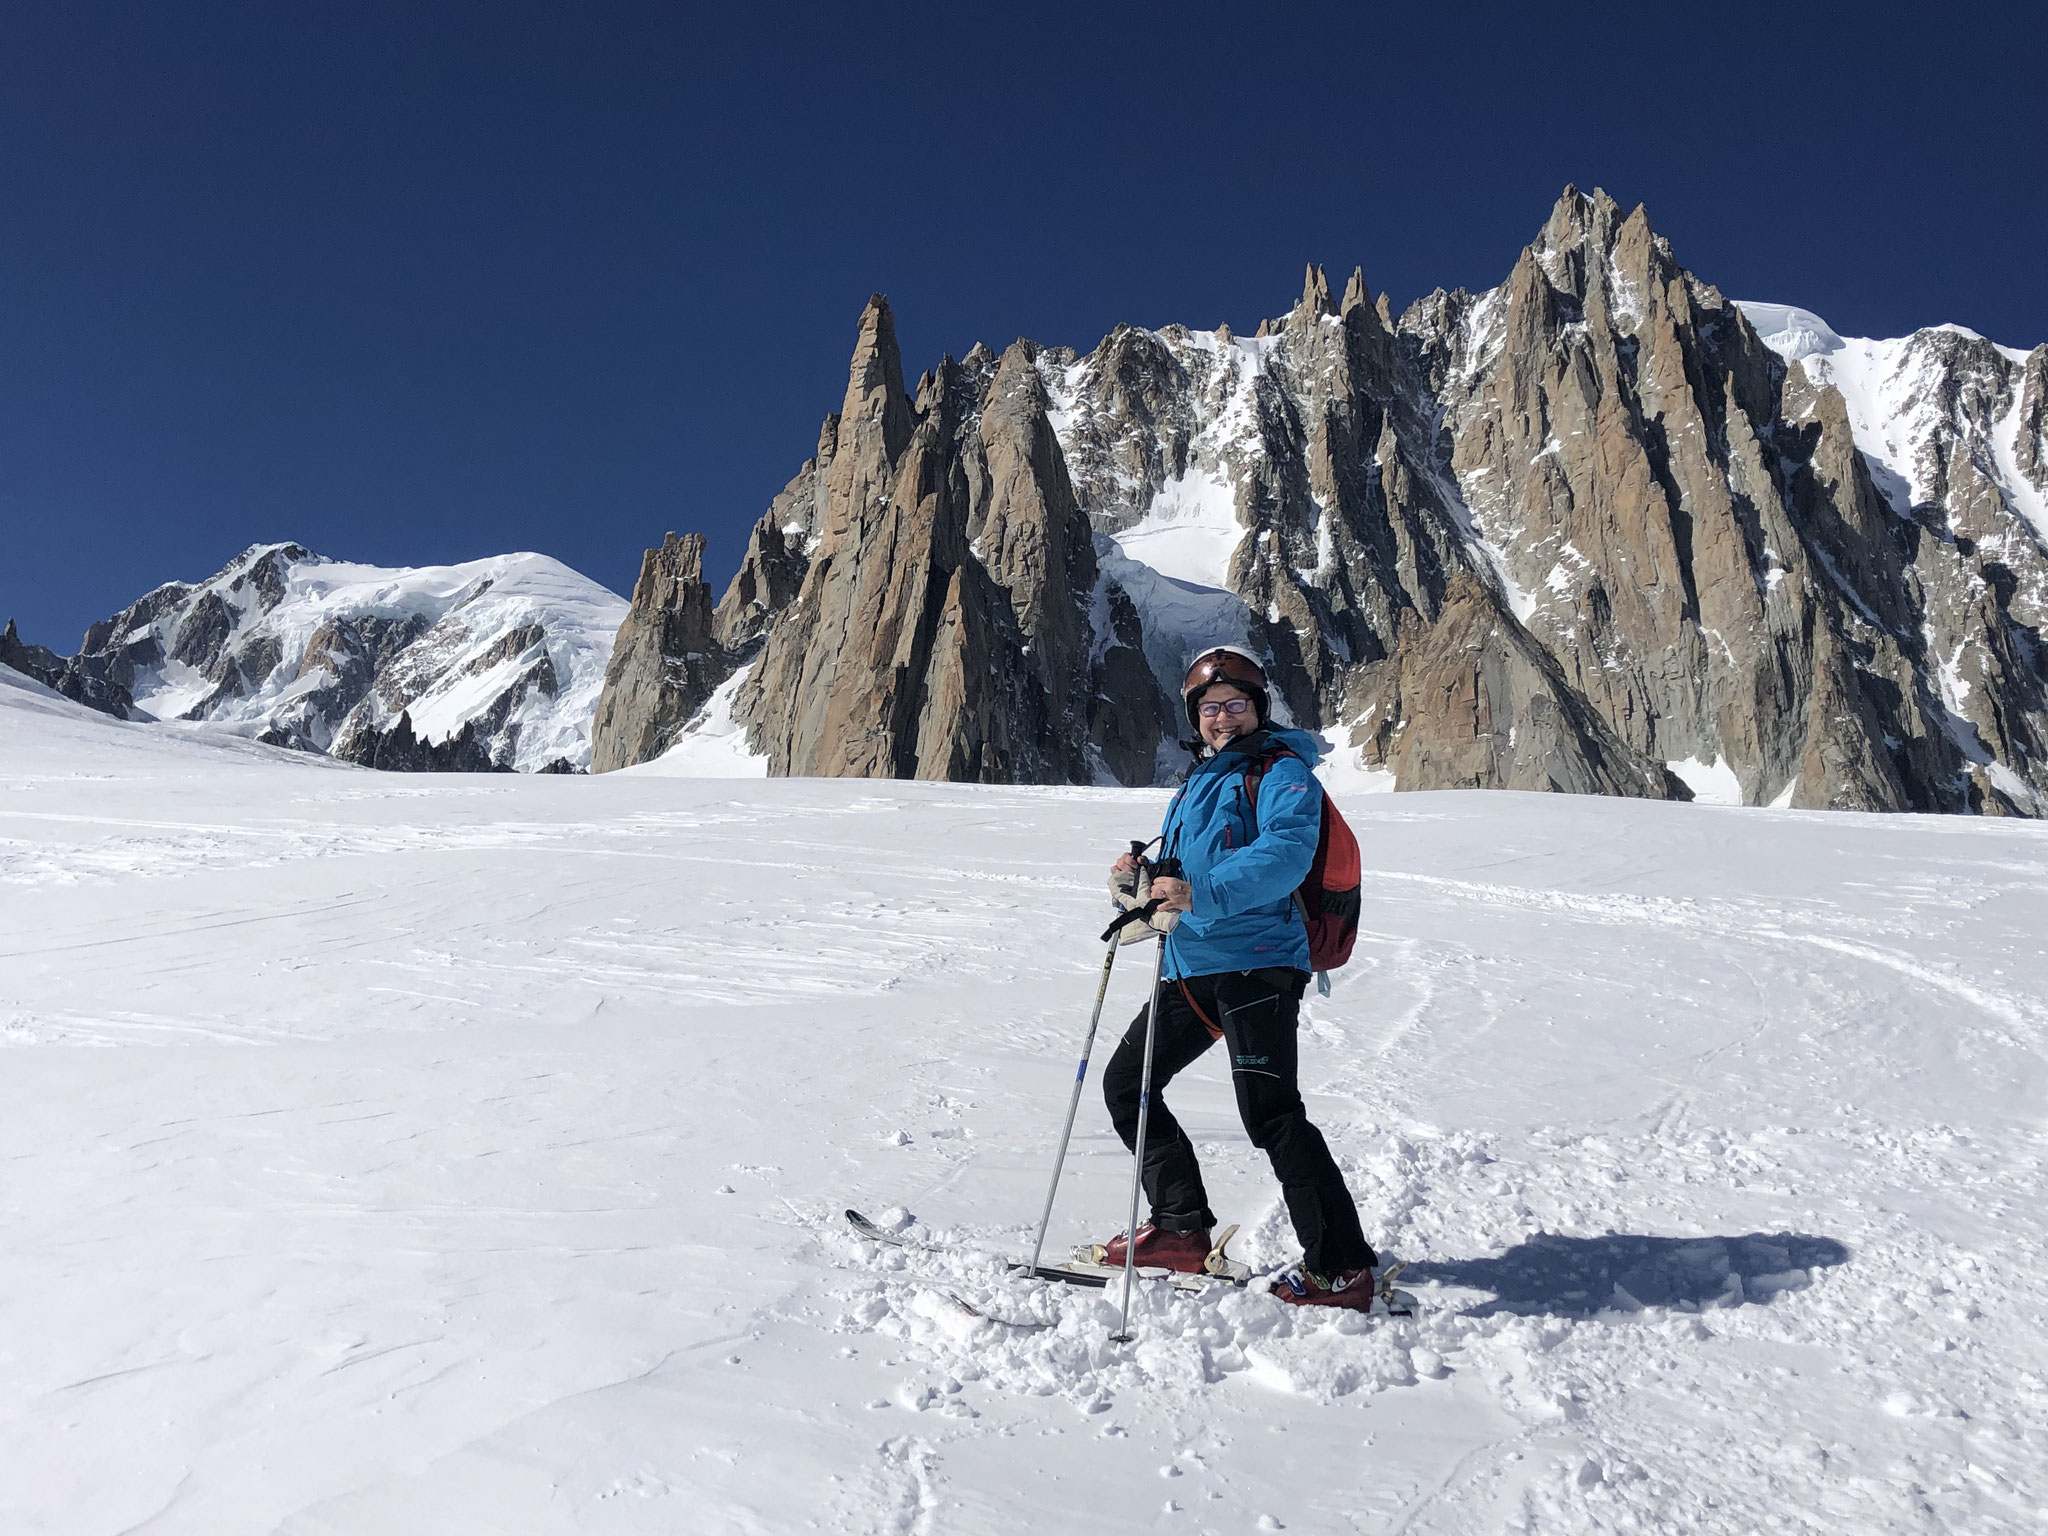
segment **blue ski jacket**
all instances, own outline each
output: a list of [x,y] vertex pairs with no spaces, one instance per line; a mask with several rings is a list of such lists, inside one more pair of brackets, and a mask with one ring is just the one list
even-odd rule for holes
[[[1162,829],[1164,853],[1181,859],[1193,904],[1165,940],[1164,975],[1175,979],[1280,966],[1309,970],[1309,949],[1306,929],[1292,898],[1311,868],[1320,835],[1321,791],[1311,771],[1319,756],[1314,739],[1297,729],[1275,728],[1236,740],[1192,769],[1169,806]],[[1244,777],[1263,750],[1282,743],[1296,756],[1278,758],[1260,779],[1255,823],[1244,793]]]

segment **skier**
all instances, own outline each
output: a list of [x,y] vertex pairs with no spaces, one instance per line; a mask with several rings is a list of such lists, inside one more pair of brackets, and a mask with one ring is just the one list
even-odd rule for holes
[[[1311,772],[1319,753],[1310,735],[1270,725],[1269,683],[1256,657],[1234,645],[1202,652],[1186,675],[1181,695],[1198,757],[1168,809],[1162,829],[1162,855],[1180,860],[1185,879],[1153,878],[1149,890],[1164,910],[1182,914],[1165,938],[1150,1112],[1142,1179],[1151,1214],[1137,1232],[1137,1264],[1200,1273],[1215,1227],[1193,1146],[1160,1097],[1160,1090],[1220,1038],[1227,1044],[1239,1113],[1253,1145],[1267,1152],[1303,1251],[1301,1262],[1276,1279],[1272,1293],[1288,1303],[1370,1308],[1377,1257],[1364,1236],[1354,1202],[1323,1136],[1307,1118],[1297,1081],[1297,1015],[1308,978],[1309,944],[1292,895],[1308,873],[1317,848],[1322,796]],[[1114,1124],[1128,1149],[1136,1144],[1147,1011],[1141,1008],[1116,1049],[1104,1074],[1104,1094]],[[1246,773],[1277,748],[1285,753],[1270,760],[1251,803],[1245,793]],[[1102,1263],[1124,1265],[1127,1242],[1122,1233],[1100,1248]],[[1131,885],[1136,862],[1128,852],[1112,866],[1112,885]]]

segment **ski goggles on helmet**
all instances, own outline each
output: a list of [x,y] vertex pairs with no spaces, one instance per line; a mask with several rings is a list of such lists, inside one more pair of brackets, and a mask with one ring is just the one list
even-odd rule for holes
[[1264,692],[1268,685],[1262,669],[1251,659],[1232,650],[1219,648],[1199,656],[1190,667],[1183,684],[1183,698],[1212,683],[1229,683]]

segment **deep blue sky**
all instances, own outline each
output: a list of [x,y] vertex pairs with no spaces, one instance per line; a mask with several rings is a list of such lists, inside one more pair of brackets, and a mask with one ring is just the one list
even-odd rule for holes
[[1398,306],[1431,288],[1497,284],[1567,181],[1644,203],[1685,264],[1733,295],[1806,304],[1844,333],[1887,335],[1954,320],[2014,346],[2048,340],[2048,27],[2041,6],[1736,6],[717,5],[356,0],[9,1],[0,11],[0,613],[57,650],[161,580],[203,578],[249,542],[293,538],[338,557],[407,565],[541,549],[623,592],[664,529],[705,531],[721,589],[750,523],[806,455],[842,393],[856,315],[872,289],[892,297],[910,374],[978,339],[1092,346],[1115,322],[1251,325],[1293,303],[1305,259],[1364,271]]

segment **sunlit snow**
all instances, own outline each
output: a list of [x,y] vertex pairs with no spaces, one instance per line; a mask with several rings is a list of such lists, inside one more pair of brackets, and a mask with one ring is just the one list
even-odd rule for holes
[[[1359,952],[1301,1031],[1304,1089],[1380,1243],[1424,1304],[1412,1323],[1292,1312],[1256,1293],[1196,1299],[1142,1287],[1133,1347],[1111,1345],[1105,1297],[1017,1282],[1098,972],[1107,856],[1157,823],[1164,792],[839,781],[375,774],[308,756],[95,717],[0,669],[0,1291],[9,1305],[0,1388],[0,1531],[318,1533],[1249,1531],[1823,1531],[2032,1532],[2048,1496],[2043,1097],[2048,1094],[2048,826],[1985,819],[1750,811],[1554,794],[1348,795],[1367,870]],[[1269,1171],[1238,1128],[1224,1063],[1212,1053],[1169,1090],[1244,1258],[1276,1266],[1295,1252]],[[1128,1171],[1090,1077],[1052,1241],[1103,1237],[1122,1223]],[[879,1250],[844,1227],[854,1205],[948,1251]],[[1125,950],[1110,985],[1109,1035],[1140,1005],[1147,956]]]
[[660,777],[744,779],[767,776],[769,757],[750,751],[744,728],[732,717],[735,699],[752,671],[752,664],[739,670],[718,687],[670,746],[657,758],[621,771],[635,774]]
[[1734,768],[1719,756],[1710,765],[1694,756],[1665,765],[1693,792],[1694,800],[1702,804],[1739,806],[1744,803],[1740,784]]
[[1766,345],[1791,362],[1811,356],[1827,355],[1841,350],[1845,343],[1820,316],[1799,307],[1751,301],[1736,302]]
[[1198,469],[1162,487],[1139,523],[1112,535],[1123,554],[1168,578],[1191,585],[1227,591],[1230,558],[1247,534],[1236,513],[1234,491],[1218,472]]

